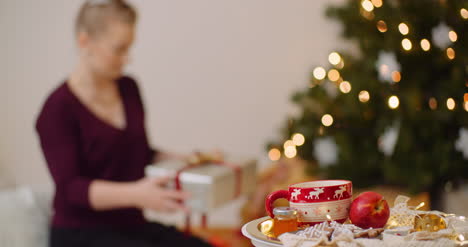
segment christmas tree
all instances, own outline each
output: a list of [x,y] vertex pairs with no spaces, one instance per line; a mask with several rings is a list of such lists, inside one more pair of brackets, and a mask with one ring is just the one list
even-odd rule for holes
[[432,207],[440,209],[441,205],[437,204],[442,189],[448,184],[462,181],[468,177],[468,1],[460,0],[366,0],[362,1],[350,0],[343,6],[332,6],[327,9],[327,16],[344,24],[343,36],[357,46],[356,50],[332,52],[324,63],[313,69],[311,79],[306,87],[292,96],[292,100],[301,110],[301,115],[289,118],[282,132],[283,139],[268,145],[270,159],[277,160],[283,154],[289,158],[297,156],[318,166],[310,165],[308,172],[322,172],[327,178],[352,180],[355,187],[364,187],[386,184],[401,186],[414,193],[424,191],[431,191]]

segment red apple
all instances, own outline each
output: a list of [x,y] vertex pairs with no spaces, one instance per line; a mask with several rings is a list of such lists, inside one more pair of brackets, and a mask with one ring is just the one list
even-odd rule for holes
[[349,217],[352,223],[357,226],[365,229],[370,228],[379,228],[383,227],[386,223],[388,219],[390,214],[390,210],[387,201],[378,193],[370,191],[362,193],[353,200],[350,207]]

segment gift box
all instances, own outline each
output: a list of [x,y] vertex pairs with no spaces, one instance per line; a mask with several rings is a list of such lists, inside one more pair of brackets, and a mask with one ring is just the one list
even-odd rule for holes
[[183,169],[178,178],[181,189],[190,193],[192,197],[185,202],[192,212],[206,213],[225,204],[241,195],[252,193],[256,184],[256,161],[252,159],[242,159],[228,158],[221,162],[213,162],[187,168],[188,164],[182,161],[176,160],[169,160],[148,166],[145,171],[147,176],[165,177],[168,176],[174,178],[168,183],[168,187],[176,189],[176,174]]

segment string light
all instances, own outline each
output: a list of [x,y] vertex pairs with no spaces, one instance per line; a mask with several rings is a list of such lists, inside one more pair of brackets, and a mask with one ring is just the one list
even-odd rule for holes
[[374,8],[374,6],[371,1],[367,0],[363,0],[361,3],[362,6],[364,10],[368,11],[366,12],[371,12]]
[[468,101],[465,101],[464,103],[464,107],[465,111],[467,111],[468,113]]
[[464,102],[467,102],[468,100],[468,93],[465,93],[464,96]]
[[338,70],[334,69],[331,69],[328,73],[328,79],[331,81],[337,81],[340,77],[340,72],[339,74]]
[[465,9],[465,8],[461,8],[463,9],[460,9],[460,15],[463,17],[461,18],[468,19],[468,10]]
[[287,158],[294,158],[296,156],[297,152],[297,150],[295,146],[287,146],[289,147],[285,148],[284,153]]
[[418,206],[415,207],[415,210],[417,210],[425,205],[425,202],[421,202]]
[[316,79],[321,80],[325,78],[326,74],[326,72],[324,68],[320,67],[316,67],[313,71],[313,74]]
[[446,51],[447,57],[451,60],[453,60],[455,57],[455,53],[454,49],[449,47],[449,49],[448,47]]
[[325,114],[321,119],[322,124],[327,127],[331,126],[333,123],[333,117],[329,114]]
[[401,78],[401,73],[398,71],[393,71],[392,74],[392,80],[396,83],[400,82]]
[[293,135],[292,140],[294,144],[294,145],[299,146],[303,145],[305,141],[305,137],[301,134],[299,133],[297,133]]
[[437,100],[433,97],[432,96],[429,100],[429,106],[431,110],[433,110],[437,109]]
[[448,35],[450,40],[453,42],[456,42],[458,37],[456,32],[452,30],[451,30]]
[[360,101],[361,102],[365,103],[369,101],[370,99],[370,95],[368,91],[364,90],[362,92],[361,90],[358,96],[358,97]]
[[382,0],[371,0],[372,4],[377,8],[381,7],[383,5]]
[[404,39],[403,39],[401,43],[403,48],[407,51],[411,50],[412,46],[412,44],[410,40],[406,38]]
[[339,88],[341,92],[346,94],[350,92],[352,87],[351,88],[351,84],[347,81],[344,81],[340,83]]
[[280,159],[281,155],[281,154],[280,150],[276,148],[272,148],[269,152],[268,155],[270,160],[272,161],[276,161]]
[[430,49],[430,42],[426,39],[422,39],[420,43],[421,47],[424,51],[429,51]]
[[283,145],[284,149],[285,149],[290,146],[295,146],[294,142],[291,140],[287,140]]
[[447,108],[450,110],[454,110],[456,105],[456,104],[453,98],[448,98],[446,102]]
[[401,34],[406,35],[409,33],[409,29],[408,25],[404,23],[400,23],[398,26],[398,28]]
[[397,96],[394,95],[392,96],[388,99],[388,105],[391,109],[395,109],[398,108],[399,104],[399,100]]
[[386,23],[383,20],[379,20],[377,23],[377,28],[379,32],[383,33],[387,31],[387,27]]
[[328,58],[329,62],[333,65],[337,65],[339,64],[341,60],[341,56],[336,52],[333,52],[329,54]]

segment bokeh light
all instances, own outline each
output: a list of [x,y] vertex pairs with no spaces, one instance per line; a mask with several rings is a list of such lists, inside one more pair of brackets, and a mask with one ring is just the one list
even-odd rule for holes
[[272,148],[268,153],[269,159],[272,161],[276,161],[280,159],[281,158],[281,154],[280,150],[276,148]]
[[426,39],[422,39],[420,43],[421,47],[424,51],[429,51],[430,49],[430,42]]
[[297,133],[293,135],[292,140],[294,144],[294,145],[299,146],[303,145],[305,141],[305,137],[301,134],[299,133]]
[[326,72],[324,68],[322,67],[316,67],[313,71],[313,75],[316,79],[321,80],[325,78],[326,74]]
[[364,90],[362,92],[361,90],[358,96],[358,97],[360,101],[361,102],[365,103],[369,101],[370,99],[370,95],[368,91]]
[[395,109],[398,108],[400,102],[399,101],[398,97],[394,95],[392,96],[388,99],[388,105],[391,109]]
[[331,126],[333,123],[333,117],[329,114],[325,114],[321,119],[322,124],[327,127]]

